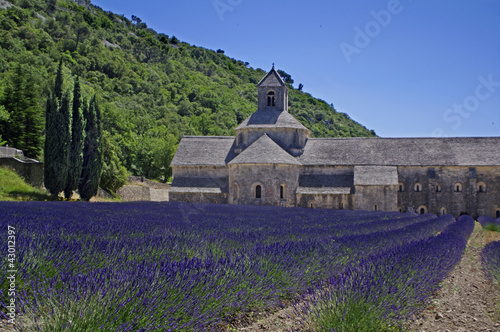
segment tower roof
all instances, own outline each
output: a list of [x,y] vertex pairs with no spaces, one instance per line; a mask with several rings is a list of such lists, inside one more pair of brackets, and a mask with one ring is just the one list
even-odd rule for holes
[[236,129],[237,130],[248,128],[289,128],[300,129],[310,131],[305,127],[288,112],[282,112],[274,110],[258,110],[245,119]]
[[300,165],[300,163],[292,156],[284,150],[266,134],[263,135],[231,161],[227,164],[283,164]]
[[285,82],[283,80],[279,74],[276,70],[275,71],[274,65],[271,70],[261,80],[257,85],[257,87],[264,86],[286,86]]

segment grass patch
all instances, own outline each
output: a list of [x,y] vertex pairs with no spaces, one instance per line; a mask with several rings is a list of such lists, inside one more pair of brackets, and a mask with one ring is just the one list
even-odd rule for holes
[[376,307],[361,299],[353,300],[355,299],[336,304],[332,303],[324,303],[318,307],[319,311],[315,315],[314,323],[315,331],[327,332],[332,331],[350,331],[383,332],[401,331],[401,327],[392,324],[386,320]]
[[500,232],[500,225],[496,223],[489,223],[484,226],[484,229],[487,230],[491,231]]
[[10,169],[6,168],[0,168],[0,200],[5,201],[16,201],[45,200],[53,200],[54,198],[47,194],[44,190],[35,188],[25,182],[17,173]]

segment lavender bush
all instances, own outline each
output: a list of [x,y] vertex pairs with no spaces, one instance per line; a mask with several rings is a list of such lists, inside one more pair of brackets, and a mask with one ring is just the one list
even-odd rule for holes
[[328,288],[311,299],[306,307],[301,309],[301,314],[311,321],[315,331],[400,331],[399,324],[413,314],[423,309],[433,292],[456,264],[460,261],[468,239],[474,227],[474,220],[468,216],[461,216],[458,221],[449,225],[439,235],[407,243],[387,251],[369,256],[349,266],[340,274],[328,280]]
[[496,280],[496,282],[500,282],[500,240],[495,242],[491,242],[486,245],[483,249],[481,253],[482,265],[484,271],[488,278],[492,280]]
[[[0,236],[6,240],[7,225],[16,227],[17,306],[18,314],[30,319],[38,331],[201,331],[222,330],[233,320],[252,311],[261,311],[299,300],[299,296],[324,287],[327,280],[332,285],[338,285],[354,271],[371,290],[379,283],[396,283],[409,276],[441,278],[440,271],[451,262],[434,259],[434,250],[448,250],[452,262],[461,252],[460,246],[442,247],[452,240],[445,237],[455,220],[452,216],[416,215],[382,212],[220,205],[201,205],[181,203],[130,203],[0,202]],[[381,305],[392,308],[388,316],[405,316],[409,302],[412,307],[426,298],[416,291],[400,298],[379,296]],[[7,262],[1,261],[0,266],[1,283],[0,306],[5,317],[7,301],[5,274]],[[402,275],[388,273],[383,267],[404,265],[408,261],[419,262],[419,266],[404,270]],[[8,247],[2,240],[3,252]],[[419,288],[424,283],[415,281]]]

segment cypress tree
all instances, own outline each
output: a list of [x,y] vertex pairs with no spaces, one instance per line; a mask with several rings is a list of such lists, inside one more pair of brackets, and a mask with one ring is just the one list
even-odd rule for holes
[[84,116],[86,121],[85,130],[86,134],[84,143],[83,162],[82,174],[79,185],[79,194],[82,199],[88,201],[91,197],[96,195],[98,191],[101,171],[102,167],[101,129],[100,116],[100,110],[94,95],[87,108],[86,106],[84,109]]
[[55,196],[65,189],[68,177],[69,155],[69,149],[71,138],[71,132],[70,125],[71,119],[70,96],[62,92],[63,82],[63,66],[61,60],[56,77],[54,90],[49,97],[47,101],[46,112],[46,132],[44,156],[44,184],[51,194]]
[[70,199],[74,190],[78,189],[78,185],[82,171],[84,139],[84,126],[82,110],[83,104],[79,79],[77,78],[75,82],[73,96],[71,130],[71,143],[69,151],[69,162],[68,177],[66,187],[64,190],[65,199]]

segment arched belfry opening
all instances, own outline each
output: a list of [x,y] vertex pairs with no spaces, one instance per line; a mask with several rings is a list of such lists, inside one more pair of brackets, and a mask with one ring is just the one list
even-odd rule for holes
[[274,67],[273,67],[263,79],[257,84],[258,90],[258,106],[259,110],[264,110],[268,111],[271,110],[281,112],[288,111],[288,88],[283,80],[279,74]]
[[271,90],[267,94],[267,105],[268,107],[272,107],[276,106],[275,93],[275,92]]

